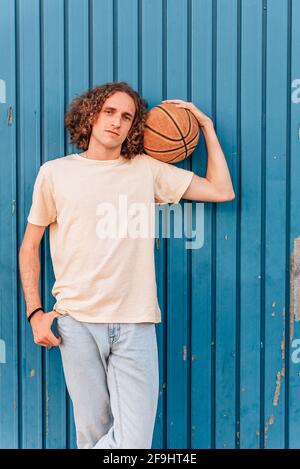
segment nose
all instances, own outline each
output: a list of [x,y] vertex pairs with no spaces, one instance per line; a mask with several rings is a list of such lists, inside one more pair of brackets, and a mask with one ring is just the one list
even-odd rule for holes
[[121,118],[120,116],[118,117],[119,116],[114,116],[113,122],[112,124],[115,128],[119,128],[120,126],[120,122]]

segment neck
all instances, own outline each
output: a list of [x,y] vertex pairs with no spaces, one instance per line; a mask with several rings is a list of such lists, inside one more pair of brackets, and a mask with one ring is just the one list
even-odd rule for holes
[[120,152],[121,148],[120,146],[116,148],[111,149],[104,146],[98,143],[90,142],[88,149],[84,152],[81,155],[89,159],[102,160],[114,160],[119,158],[120,156]]

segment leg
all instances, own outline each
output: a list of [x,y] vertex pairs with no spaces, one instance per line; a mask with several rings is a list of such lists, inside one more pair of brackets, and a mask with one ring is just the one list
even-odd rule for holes
[[153,432],[157,408],[159,389],[158,357],[155,324],[147,323],[123,324],[113,325],[117,333],[111,347],[111,352],[108,362],[107,379],[110,396],[110,401],[114,422],[107,434],[99,438],[93,449],[106,448],[151,448]]
[[98,335],[101,342],[101,349],[100,351],[93,337],[84,323],[77,321],[68,315],[57,319],[57,329],[59,334],[62,338],[60,349],[65,378],[68,391],[73,404],[77,444],[78,448],[91,448],[99,439],[102,435],[106,434],[112,424],[112,419],[106,373],[107,367],[107,360],[109,352],[109,344],[107,338],[107,324],[97,324],[98,328]]

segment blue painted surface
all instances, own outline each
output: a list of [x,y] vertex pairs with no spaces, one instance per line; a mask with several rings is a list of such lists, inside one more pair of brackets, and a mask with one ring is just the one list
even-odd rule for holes
[[[38,169],[43,162],[73,152],[63,125],[64,112],[71,99],[94,85],[110,81],[127,81],[147,99],[150,108],[162,99],[177,98],[191,101],[213,118],[230,170],[236,195],[233,202],[200,204],[204,214],[204,244],[198,249],[185,249],[186,239],[160,237],[155,249],[158,291],[163,321],[157,326],[160,372],[160,396],[152,448],[300,448],[300,188],[300,133],[300,6],[298,0],[130,0],[15,0],[0,0],[0,43],[7,45],[1,50],[0,73],[0,211],[1,233],[0,342],[0,448],[75,448],[75,432],[72,405],[67,394],[58,347],[48,351],[34,344],[31,329],[27,322],[18,269],[17,253],[23,236],[31,200],[33,185]],[[53,276],[47,231],[41,246],[41,291],[44,304],[49,311],[54,303],[51,291]],[[202,137],[192,157],[178,165],[204,176],[206,169],[206,147]],[[181,200],[185,214],[191,207],[194,218],[197,204]]]

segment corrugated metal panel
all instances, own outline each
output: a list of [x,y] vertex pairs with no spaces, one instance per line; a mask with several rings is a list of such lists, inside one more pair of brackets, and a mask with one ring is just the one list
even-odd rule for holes
[[[63,127],[64,112],[71,99],[92,86],[109,81],[126,80],[147,99],[150,107],[162,99],[174,97],[191,101],[212,117],[230,169],[236,194],[236,200],[223,204],[198,204],[204,215],[204,243],[199,249],[185,249],[186,239],[160,237],[155,250],[159,299],[164,321],[157,326],[160,366],[160,394],[153,448],[295,448],[300,446],[300,352],[300,303],[299,290],[300,244],[299,150],[300,86],[300,6],[298,0],[93,0],[0,0],[0,37],[1,45],[0,76],[1,286],[0,373],[0,446],[4,448],[52,448],[75,447],[75,430],[71,403],[67,393],[58,348],[48,351],[34,344],[30,327],[27,323],[18,270],[17,255],[26,224],[35,177],[42,162],[73,151]],[[53,276],[47,232],[42,244],[41,290],[45,306],[50,310],[55,302],[50,293]],[[192,157],[178,164],[204,176],[206,168],[205,147],[203,138]],[[185,214],[192,205],[194,218],[197,204],[181,200]]]

